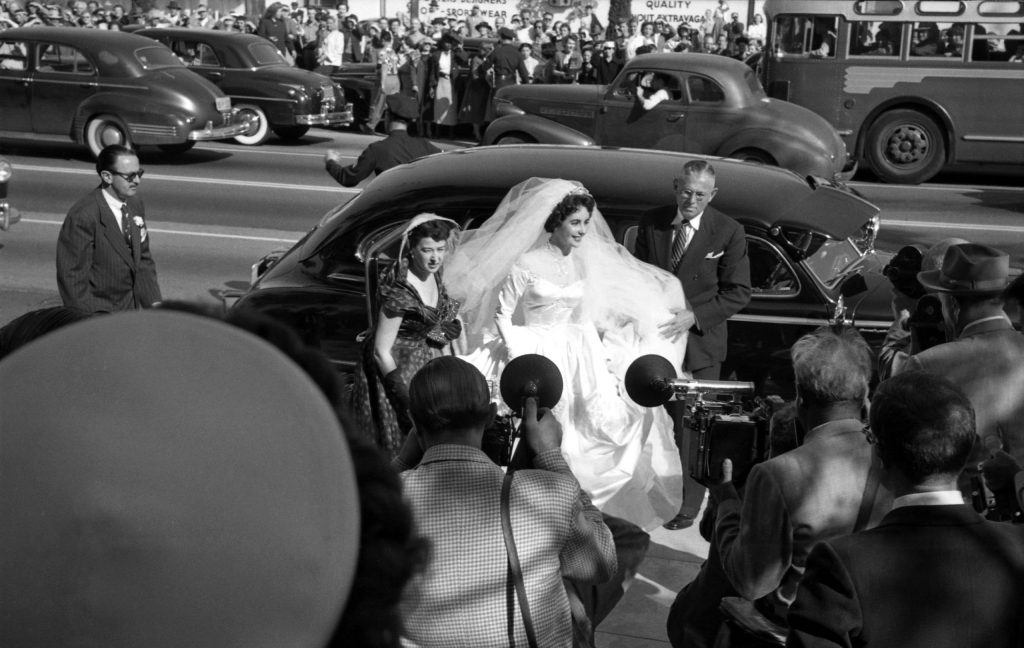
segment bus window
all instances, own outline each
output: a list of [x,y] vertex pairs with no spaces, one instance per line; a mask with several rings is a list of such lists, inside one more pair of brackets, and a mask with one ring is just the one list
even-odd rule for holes
[[851,38],[849,54],[853,56],[899,56],[902,23],[896,22],[859,22],[853,24],[853,37]]
[[1007,29],[1007,25],[993,24],[976,24],[974,30],[974,35],[971,50],[971,60],[978,61],[1012,62],[1017,63],[1024,62],[1024,39],[1018,29]]
[[832,17],[781,16],[776,20],[775,39],[777,53],[785,55],[797,55],[815,58],[834,58],[835,54],[836,36],[838,32],[838,18]]
[[941,57],[944,53],[944,49],[942,41],[942,32],[938,24],[934,22],[919,22],[914,24],[913,35],[913,39],[910,52],[911,57]]
[[952,25],[943,32],[943,55],[948,58],[962,59],[964,51],[965,24],[957,23]]

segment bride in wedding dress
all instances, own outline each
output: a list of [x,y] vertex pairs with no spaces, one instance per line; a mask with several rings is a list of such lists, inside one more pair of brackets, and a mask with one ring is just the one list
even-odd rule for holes
[[584,490],[604,513],[621,517],[649,530],[675,515],[680,505],[682,470],[672,434],[672,421],[663,408],[643,408],[630,401],[621,383],[626,370],[635,357],[652,352],[663,356],[679,369],[685,350],[685,336],[673,342],[662,338],[657,328],[686,306],[678,278],[660,269],[641,262],[615,241],[592,196],[576,181],[532,178],[512,188],[493,215],[479,229],[464,232],[458,251],[447,261],[447,285],[452,296],[463,303],[465,358],[478,367],[496,390],[502,368],[511,358],[535,352],[555,362],[565,382],[562,397],[552,411],[563,427],[562,452]]

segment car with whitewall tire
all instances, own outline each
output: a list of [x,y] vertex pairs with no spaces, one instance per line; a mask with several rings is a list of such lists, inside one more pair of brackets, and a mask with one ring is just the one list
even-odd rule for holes
[[180,153],[191,149],[197,141],[227,139],[247,132],[251,125],[232,105],[231,99],[209,81],[190,71],[166,46],[141,36],[115,31],[53,27],[11,28],[0,33],[0,138],[74,142],[86,145],[95,156],[107,145],[155,146],[168,153]]

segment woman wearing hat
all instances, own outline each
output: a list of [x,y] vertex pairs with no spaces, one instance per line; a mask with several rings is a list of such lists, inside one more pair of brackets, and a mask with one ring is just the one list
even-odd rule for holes
[[429,67],[430,97],[433,101],[433,121],[437,125],[440,136],[440,127],[447,127],[449,135],[458,121],[458,106],[454,80],[458,72],[459,66],[467,66],[469,62],[465,53],[462,49],[462,40],[456,35],[448,32],[442,35],[437,50],[431,55]]

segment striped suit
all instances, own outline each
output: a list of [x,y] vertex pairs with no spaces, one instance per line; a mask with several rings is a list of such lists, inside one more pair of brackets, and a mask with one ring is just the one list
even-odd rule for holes
[[114,215],[102,194],[103,188],[97,188],[77,202],[69,211],[59,233],[56,258],[58,288],[65,306],[89,312],[111,312],[147,308],[161,300],[155,265],[150,252],[148,232],[145,225],[144,207],[141,199],[132,196],[127,202],[131,219],[132,247],[128,246],[118,224],[120,214]]

